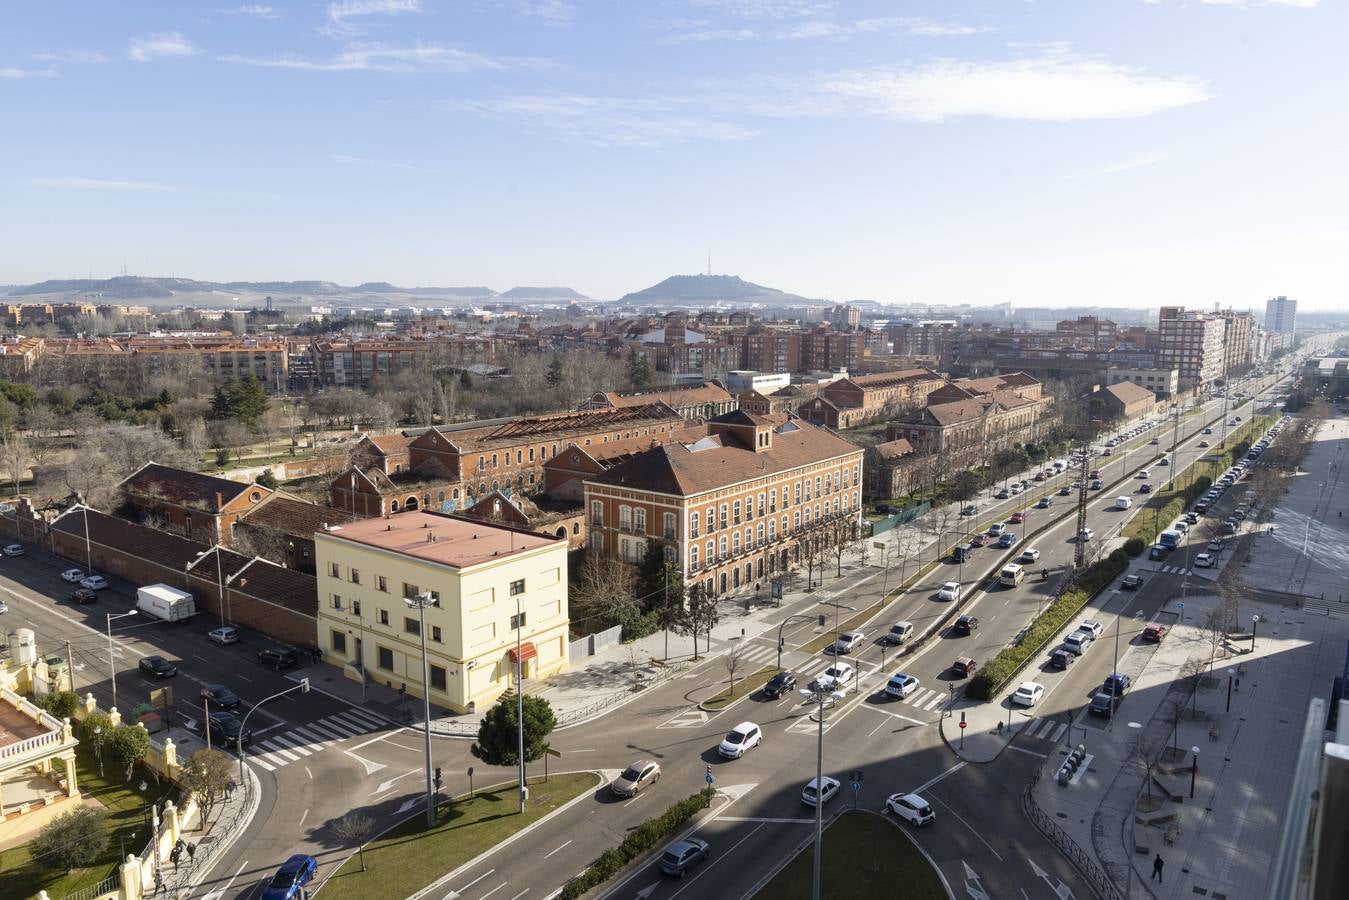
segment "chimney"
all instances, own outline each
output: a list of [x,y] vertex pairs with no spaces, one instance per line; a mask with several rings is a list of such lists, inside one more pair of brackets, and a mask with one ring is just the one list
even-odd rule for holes
[[219,510],[223,507],[223,497],[221,492],[216,492],[215,495],[216,505],[216,509]]
[[386,524],[386,531],[392,531],[393,529],[391,524]]

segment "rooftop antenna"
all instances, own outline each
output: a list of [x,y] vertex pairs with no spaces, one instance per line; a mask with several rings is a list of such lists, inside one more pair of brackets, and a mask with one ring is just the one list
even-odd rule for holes
[[712,273],[711,252],[709,247],[708,254],[707,275],[711,277]]

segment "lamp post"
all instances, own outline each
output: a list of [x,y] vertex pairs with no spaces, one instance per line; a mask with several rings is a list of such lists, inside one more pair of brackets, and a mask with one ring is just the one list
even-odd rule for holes
[[307,694],[311,688],[308,677],[302,679],[298,684],[271,695],[258,702],[243,717],[236,739],[236,750],[239,762],[240,782],[247,787],[247,782],[245,778],[245,753],[243,747],[243,737],[246,732],[246,724],[250,716],[265,703],[298,690]]
[[1192,774],[1190,790],[1190,798],[1193,799],[1195,795],[1195,787],[1200,749],[1197,745],[1190,747],[1193,755],[1192,766]]
[[84,502],[81,496],[81,500],[86,550],[86,575],[93,575],[92,566],[91,543],[89,532],[88,519],[87,515],[88,511],[88,506]]
[[128,612],[119,614],[107,614],[107,630],[110,668],[112,693],[112,708],[116,708],[117,701],[116,672],[111,627],[111,622],[115,619],[137,615],[137,610],[132,610]]
[[815,823],[812,884],[812,900],[820,900],[821,892],[822,801],[818,799],[818,793],[822,785],[822,773],[824,704],[827,699],[837,702],[843,695],[835,691],[826,691],[813,687],[798,691],[805,702],[815,702],[817,706],[817,770],[816,775],[817,801],[815,805]]
[[104,777],[104,767],[101,752],[102,743],[101,734],[101,726],[96,726],[94,730],[95,740],[95,748],[100,770],[100,777]]
[[1260,620],[1259,614],[1252,614],[1252,645],[1251,649],[1253,653],[1256,646],[1256,634],[1258,623]]
[[425,609],[433,603],[433,597],[430,591],[424,591],[413,597],[403,598],[407,606],[418,610],[420,619],[419,630],[421,639],[424,716],[423,726],[427,809],[427,827],[432,828],[435,824],[435,805],[433,800],[431,740],[430,736],[429,671],[428,666]]
[[524,620],[521,604],[521,594],[516,594],[517,611],[514,624],[516,634],[516,678],[517,700],[517,759],[519,771],[519,813],[524,814],[528,791],[526,781],[524,750],[523,717],[522,643],[521,636]]
[[783,632],[785,625],[796,619],[803,619],[816,618],[820,627],[825,627],[827,620],[823,614],[793,614],[784,619],[780,624],[779,629],[777,648],[777,668],[781,671],[781,658],[783,646]]

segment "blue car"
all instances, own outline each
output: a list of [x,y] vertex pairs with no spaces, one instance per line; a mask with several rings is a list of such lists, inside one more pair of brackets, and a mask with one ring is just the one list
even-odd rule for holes
[[997,542],[997,547],[1004,549],[1012,547],[1017,541],[1019,536],[1014,532],[1008,531],[1002,533]]
[[313,878],[317,870],[317,862],[314,857],[304,854],[295,854],[282,864],[261,895],[261,900],[297,900],[303,896],[303,889]]

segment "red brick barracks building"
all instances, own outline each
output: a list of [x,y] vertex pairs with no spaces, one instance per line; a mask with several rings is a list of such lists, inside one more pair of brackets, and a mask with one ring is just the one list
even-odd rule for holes
[[857,523],[861,507],[863,450],[825,428],[783,415],[760,416],[738,411],[709,420],[705,436],[691,442],[676,441],[642,451],[584,482],[589,547],[611,558],[639,563],[653,542],[679,562],[687,584],[699,583],[709,592],[721,593],[764,578],[799,560],[799,542],[841,519]]

